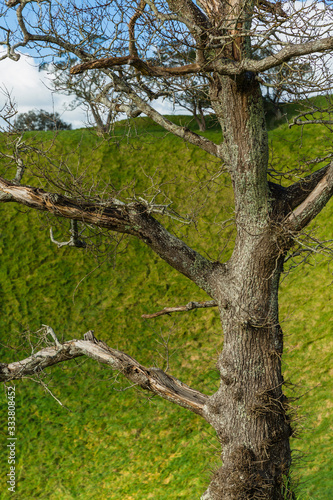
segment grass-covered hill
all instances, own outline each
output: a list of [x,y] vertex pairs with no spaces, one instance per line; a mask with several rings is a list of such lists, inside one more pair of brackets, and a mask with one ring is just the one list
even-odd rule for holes
[[[210,395],[218,385],[215,363],[223,341],[217,310],[209,309],[143,321],[141,315],[169,306],[186,304],[190,300],[205,300],[205,294],[169,267],[141,243],[132,238],[109,239],[109,247],[98,233],[82,233],[91,236],[89,249],[59,248],[50,242],[49,229],[52,224],[56,240],[68,240],[69,221],[59,226],[50,218],[11,204],[0,204],[0,324],[2,361],[17,360],[39,348],[42,324],[50,325],[61,339],[81,338],[89,328],[110,345],[128,353],[145,365],[166,367],[165,343],[168,342],[170,373]],[[6,403],[4,390],[1,396],[1,423],[0,498],[67,500],[77,499],[158,500],[197,499],[203,491],[212,471],[218,462],[219,446],[212,431],[200,417],[132,388],[110,370],[87,359],[81,358],[48,371],[42,380],[67,409],[60,406],[35,377],[15,383],[17,410],[17,493],[11,496],[6,487],[7,462],[6,451]],[[102,194],[113,189],[119,196],[156,197],[156,204],[174,200],[174,211],[197,221],[190,226],[163,217],[164,222],[191,245],[215,259],[225,260],[230,254],[234,234],[231,185],[217,162],[204,153],[163,131],[147,119],[139,118],[131,122],[130,131],[122,123],[118,124],[110,141],[102,140],[89,130],[63,131],[54,139],[51,133],[26,134],[25,141],[42,140],[45,150],[50,149],[54,162],[51,167],[63,183],[75,178],[78,188],[92,186]],[[281,320],[286,336],[285,375],[290,384],[286,389],[291,396],[304,395],[298,402],[299,438],[293,440],[295,463],[299,464],[303,482],[302,499],[326,500],[333,498],[332,367],[332,268],[325,257],[319,255],[286,274],[281,286]],[[272,170],[280,161],[288,169],[297,166],[301,158],[324,152],[328,133],[324,128],[304,129],[300,146],[301,130],[282,125],[269,131],[272,148]],[[332,201],[316,220],[317,237],[327,240],[333,237],[333,206]],[[45,165],[36,163],[36,155],[28,153],[26,160],[28,169],[41,172]],[[211,119],[206,136],[220,141],[220,132]],[[188,117],[172,117],[177,121],[195,129]],[[29,170],[25,182],[32,182]],[[0,147],[5,148],[4,137]]]

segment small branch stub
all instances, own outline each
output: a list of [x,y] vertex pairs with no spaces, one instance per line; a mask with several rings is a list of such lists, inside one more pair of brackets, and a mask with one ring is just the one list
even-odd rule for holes
[[54,331],[50,326],[42,324],[44,325],[41,326],[44,326],[46,330],[46,333],[50,335],[53,339],[57,347],[61,347],[62,345],[59,341]]
[[149,314],[143,314],[141,317],[145,319],[151,319],[160,316],[173,313],[176,312],[185,312],[200,308],[218,307],[218,303],[214,300],[210,300],[212,301],[198,302],[190,302],[184,306],[172,307],[165,308],[162,310],[155,313]]
[[86,246],[86,242],[82,240],[79,239],[83,231],[82,230],[79,234],[78,229],[78,222],[75,220],[71,220],[71,231],[70,229],[71,236],[68,242],[59,242],[54,239],[54,237],[52,227],[50,229],[50,236],[51,242],[55,244],[60,248],[64,246],[68,246],[80,248],[85,248]]

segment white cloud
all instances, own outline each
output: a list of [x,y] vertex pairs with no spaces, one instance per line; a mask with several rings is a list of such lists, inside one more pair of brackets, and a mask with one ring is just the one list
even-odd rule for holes
[[[55,111],[59,113],[64,121],[72,124],[73,128],[79,128],[87,125],[87,116],[84,108],[78,108],[74,110],[68,110],[68,105],[73,100],[69,97],[50,91],[50,81],[51,75],[45,71],[38,71],[38,65],[34,59],[26,54],[21,54],[20,60],[16,62],[7,58],[0,62],[0,88],[8,90],[16,104],[19,113],[41,109],[51,112]],[[154,104],[154,108],[162,114],[188,114],[188,112],[178,106],[174,109],[173,105],[169,100],[158,99]],[[0,110],[5,102],[5,96],[0,93]]]
[[[57,111],[61,116],[62,120],[72,124],[75,129],[84,126],[86,119],[85,111],[79,108],[72,111],[66,111],[67,105],[71,102],[71,98],[60,94],[53,93],[50,89],[50,77],[46,71],[39,71],[38,66],[32,57],[22,54],[18,62],[8,59],[0,60],[0,86],[2,89],[6,88],[10,93],[17,106],[18,113],[26,112],[30,110],[43,109],[50,112]],[[0,110],[5,102],[5,96],[0,93]]]

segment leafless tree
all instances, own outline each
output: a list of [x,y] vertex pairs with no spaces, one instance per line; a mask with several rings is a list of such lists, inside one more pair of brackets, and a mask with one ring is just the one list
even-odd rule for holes
[[[70,111],[82,106],[86,110],[87,122],[90,126],[96,127],[99,133],[104,134],[109,133],[116,117],[119,113],[115,110],[109,109],[95,99],[100,93],[102,88],[106,85],[107,76],[99,71],[92,71],[89,75],[83,74],[78,76],[70,75],[69,69],[79,61],[75,58],[67,58],[61,59],[51,64],[44,62],[40,65],[40,69],[49,73],[49,85],[53,92],[57,92],[72,97],[72,100],[68,107]],[[112,95],[112,88],[110,92]]]
[[[211,103],[209,97],[209,88],[208,81],[203,75],[192,76],[194,75],[187,75],[177,79],[178,88],[175,87],[175,82],[173,82],[173,88],[170,89],[169,78],[161,79],[156,83],[174,105],[178,105],[192,114],[201,132],[206,130],[206,123],[205,114],[211,107]],[[196,57],[196,51],[191,47],[183,46],[178,43],[169,43],[162,46],[156,47],[154,56],[150,59],[149,64],[156,65],[162,64],[169,67],[182,66],[195,63]]]
[[[87,192],[85,197],[44,190],[39,187],[20,184],[21,174],[17,180],[0,179],[0,201],[16,203],[108,230],[136,236],[172,267],[203,289],[219,308],[224,338],[223,350],[217,361],[221,382],[214,395],[202,394],[159,369],[146,368],[128,355],[109,347],[89,332],[83,340],[74,340],[43,349],[29,358],[1,366],[1,380],[12,380],[78,356],[86,355],[110,366],[141,387],[202,416],[215,430],[221,445],[222,466],[216,471],[202,499],[255,499],[280,500],[294,497],[283,480],[289,473],[291,458],[289,439],[292,433],[287,400],[283,393],[284,380],[281,371],[283,336],[278,313],[278,288],[285,258],[306,227],[326,205],[333,193],[333,163],[330,158],[326,166],[305,175],[292,184],[283,186],[268,179],[269,155],[261,85],[270,85],[264,75],[274,69],[278,72],[290,62],[297,62],[288,73],[290,91],[304,98],[315,92],[329,93],[333,87],[329,58],[333,47],[332,26],[332,10],[329,2],[297,3],[238,0],[198,0],[82,1],[59,1],[8,0],[2,12],[3,17],[16,8],[17,27],[9,15],[7,24],[2,24],[4,57],[19,59],[19,51],[31,46],[45,58],[45,49],[56,57],[63,53],[82,61],[70,70],[72,75],[87,74],[92,70],[102,72],[105,83],[94,100],[112,111],[120,111],[132,116],[144,113],[169,132],[200,148],[219,160],[231,177],[234,194],[237,233],[231,258],[224,262],[209,260],[166,229],[158,219],[161,214],[172,214],[169,208],[144,199],[122,200],[111,192],[106,200]],[[157,81],[165,78],[177,92],[177,80],[185,76],[202,77],[208,80],[211,105],[223,131],[223,142],[216,143],[168,120],[154,109],[153,104],[159,96]],[[175,41],[196,51],[195,62],[175,67],[150,64],[154,48]],[[332,124],[329,105],[324,115],[306,115],[306,108],[294,121],[295,126],[310,123]],[[255,59],[252,54],[269,45],[270,55]],[[305,63],[310,64],[313,72],[303,71]],[[197,307],[193,301],[185,310]]]

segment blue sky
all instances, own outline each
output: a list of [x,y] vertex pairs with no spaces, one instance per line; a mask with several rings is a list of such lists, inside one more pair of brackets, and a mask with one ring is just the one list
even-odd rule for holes
[[[81,108],[70,111],[67,108],[72,99],[64,95],[52,93],[50,89],[50,75],[45,71],[38,71],[38,62],[26,54],[22,54],[20,60],[17,62],[7,59],[0,61],[0,85],[1,89],[5,88],[10,92],[13,99],[17,105],[18,112],[26,112],[33,109],[43,109],[50,112],[57,111],[65,122],[72,123],[73,128],[79,128],[86,125],[87,119],[85,111]],[[166,101],[158,101],[154,108],[163,113],[170,114],[173,112],[171,103]],[[5,102],[5,96],[0,92],[0,110]],[[180,113],[184,113],[183,109]]]

